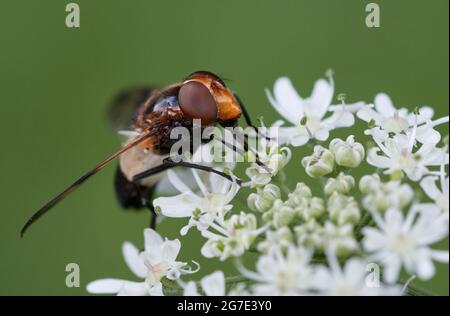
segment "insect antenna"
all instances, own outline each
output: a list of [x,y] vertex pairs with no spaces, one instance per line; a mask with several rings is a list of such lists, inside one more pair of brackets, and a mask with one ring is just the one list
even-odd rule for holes
[[140,136],[105,159],[96,165],[72,184],[63,191],[56,196],[42,207],[30,217],[23,227],[20,232],[20,236],[23,237],[25,232],[27,231],[30,226],[51,209],[58,203],[75,190],[88,179],[99,171],[110,162],[119,156],[126,151],[130,149],[145,140],[152,135],[151,131],[150,131]]

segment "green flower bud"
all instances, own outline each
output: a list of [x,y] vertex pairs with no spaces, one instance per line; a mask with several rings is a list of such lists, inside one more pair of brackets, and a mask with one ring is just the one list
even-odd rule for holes
[[257,244],[257,250],[263,253],[269,253],[271,249],[275,246],[280,247],[282,251],[286,251],[290,247],[294,241],[294,236],[291,230],[287,227],[281,227],[276,230],[272,231],[267,231],[265,240]]
[[291,207],[285,204],[280,200],[276,200],[272,209],[273,211],[273,222],[275,226],[276,227],[280,227],[289,225],[295,218],[296,213],[295,212]]
[[379,189],[381,182],[379,175],[375,174],[371,175],[366,175],[361,178],[359,183],[359,187],[360,191],[364,194],[369,194],[367,193],[373,192]]
[[360,184],[361,192],[365,195],[363,199],[363,205],[365,209],[378,212],[383,213],[390,207],[395,207],[401,209],[405,207],[411,203],[414,196],[413,189],[407,184],[403,184],[399,181],[391,181],[382,183],[377,175],[372,176],[366,176],[361,179]]
[[364,159],[365,155],[365,151],[363,145],[359,143],[355,142],[353,134],[344,141],[340,139],[336,139],[332,140],[329,147],[330,151],[334,154],[335,158],[337,164],[343,167],[352,168],[356,168],[361,164]]
[[357,242],[354,236],[354,229],[353,225],[349,224],[340,226],[333,223],[328,220],[324,225],[324,236],[327,244],[332,243],[336,251],[336,255],[340,258],[348,257],[356,251],[359,247]]
[[345,175],[345,174],[341,172],[338,176],[337,178],[330,178],[328,179],[324,188],[324,192],[328,195],[332,195],[334,192],[342,194],[347,194],[351,192],[351,191],[355,186],[355,180],[352,176],[348,175]]
[[281,193],[279,187],[272,184],[268,184],[262,189],[258,189],[258,193],[252,193],[248,196],[247,201],[249,207],[252,211],[265,212],[271,209],[275,201],[281,197]]
[[309,199],[305,198],[303,199],[303,203],[296,210],[298,213],[301,219],[307,221],[314,218],[315,219],[319,219],[325,212],[325,204],[324,200],[319,198],[314,197]]
[[314,219],[312,219],[301,225],[294,227],[294,231],[297,238],[297,244],[315,249],[322,250],[324,249],[324,232],[323,227]]
[[272,208],[271,210],[266,212],[262,214],[262,218],[265,223],[268,223],[273,221],[274,217],[274,212]]
[[393,181],[401,181],[404,177],[404,175],[403,171],[399,170],[396,171],[390,174],[390,179]]
[[314,178],[324,176],[330,173],[334,170],[335,160],[334,155],[327,149],[319,145],[315,146],[313,155],[303,158],[302,164],[305,169],[306,173],[310,176]]
[[288,194],[288,199],[287,204],[294,208],[298,207],[304,203],[303,201],[305,198],[308,199],[312,197],[312,192],[311,190],[306,184],[302,183],[297,183],[296,189],[291,193]]
[[328,201],[328,210],[330,217],[333,221],[339,225],[350,224],[356,225],[360,221],[361,215],[358,205],[354,198],[355,197],[351,197],[339,194],[335,192],[330,197]]

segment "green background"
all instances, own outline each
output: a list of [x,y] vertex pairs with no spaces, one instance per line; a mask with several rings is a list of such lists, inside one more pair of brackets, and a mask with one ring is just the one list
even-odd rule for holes
[[[242,96],[254,117],[263,115],[268,123],[279,119],[265,97],[263,88],[272,86],[277,77],[288,74],[303,95],[308,95],[315,80],[323,75],[328,68],[334,68],[338,92],[346,92],[350,101],[365,100],[370,102],[376,93],[384,91],[392,96],[396,104],[411,107],[426,104],[432,105],[440,115],[448,115],[449,81],[448,0],[419,1],[405,0],[375,0],[381,7],[381,29],[370,29],[365,26],[365,5],[371,1],[278,0],[176,1],[172,0],[134,1],[78,0],[81,10],[81,29],[68,29],[65,25],[65,6],[69,1],[36,1],[2,0],[0,4],[0,126],[2,138],[0,188],[0,294],[86,294],[84,287],[91,280],[106,277],[134,278],[123,262],[119,248],[125,239],[142,246],[142,230],[148,222],[148,213],[124,213],[116,203],[112,185],[114,166],[107,168],[65,201],[29,231],[22,241],[19,237],[19,229],[31,213],[87,169],[119,146],[118,137],[112,133],[105,121],[105,106],[112,95],[128,85],[150,83],[169,84],[198,69],[208,69],[230,79],[229,85]],[[217,261],[201,260],[198,249],[199,237],[192,232],[183,242],[182,259],[194,258],[202,264],[204,273],[218,268]],[[81,270],[81,288],[66,288],[65,283],[65,265],[71,262],[79,263]],[[427,287],[437,293],[449,295],[448,266],[440,266],[438,275]],[[167,221],[159,228],[167,237],[178,237],[178,229],[183,221]],[[289,165],[291,188],[300,177],[299,153]],[[448,241],[442,247],[448,250]]]

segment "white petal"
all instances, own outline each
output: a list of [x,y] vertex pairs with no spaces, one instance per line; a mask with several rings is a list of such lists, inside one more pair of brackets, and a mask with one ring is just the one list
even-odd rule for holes
[[357,117],[364,121],[369,122],[372,120],[374,120],[377,126],[381,125],[382,120],[382,116],[370,107],[366,107],[368,108],[364,108],[357,112]]
[[322,125],[326,127],[331,130],[333,129],[347,127],[353,126],[355,122],[354,116],[351,112],[344,110],[343,110],[334,111],[332,115],[328,118],[324,120],[323,119]]
[[[431,120],[434,115],[434,111],[431,107],[425,106],[424,106],[420,108],[419,109],[420,114],[417,117],[417,124],[423,124],[423,123],[428,121]],[[411,126],[415,124],[416,122],[416,114],[414,113],[410,113],[408,116],[408,121]]]
[[191,281],[184,286],[184,291],[183,295],[186,296],[199,296],[195,282]]
[[378,155],[378,154],[380,150],[377,148],[370,148],[368,152],[367,158],[367,162],[372,165],[379,168],[384,169],[390,168],[392,163],[390,159],[384,156]]
[[201,250],[201,254],[206,258],[211,258],[215,257],[216,253],[213,251],[212,246],[210,242],[206,242],[202,247]]
[[363,282],[364,282],[365,277],[366,273],[366,269],[367,263],[360,259],[349,259],[345,265],[344,268],[344,275],[346,279],[350,281],[352,285],[357,286]]
[[263,256],[261,257],[260,257],[256,265],[257,270],[261,275],[265,277],[269,277],[269,278],[274,275],[277,269],[278,265],[277,261],[271,256]]
[[[162,195],[166,195],[177,194],[181,192],[185,192],[185,191],[195,187],[195,181],[193,178],[190,170],[186,168],[175,168],[177,169],[167,171],[167,177],[163,177],[158,183],[155,192],[156,196]],[[174,182],[170,181],[175,177],[170,176],[169,173],[175,173],[177,178],[176,182],[177,186],[174,185]],[[177,184],[181,183],[181,185]]]
[[328,129],[324,128],[320,128],[319,131],[318,129],[314,135],[315,139],[319,140],[320,141],[326,141],[328,139],[329,135],[330,134]]
[[416,270],[418,277],[422,280],[430,280],[434,275],[436,271],[435,267],[431,259],[431,258],[426,255],[418,255],[418,262],[416,262]]
[[158,248],[162,245],[163,241],[162,237],[155,231],[152,229],[148,228],[144,230],[144,241],[145,249],[148,250],[153,250]]
[[268,99],[272,105],[278,112],[284,118],[296,126],[299,123],[301,118],[304,114],[304,103],[302,99],[298,94],[289,78],[285,77],[281,77],[275,82],[274,89],[274,97],[269,93],[271,92],[266,91]]
[[148,291],[149,295],[152,296],[164,296],[162,288],[162,284],[160,283],[159,283],[156,285],[151,287]]
[[308,134],[304,128],[303,129],[299,127],[289,127],[285,128],[281,127],[278,132],[278,142],[280,145],[285,144],[290,144],[295,147],[297,147],[301,146],[305,144],[309,141],[310,138]]
[[310,99],[311,104],[313,104],[315,108],[312,110],[317,117],[322,118],[326,113],[328,108],[331,104],[334,92],[334,88],[331,83],[323,79],[318,79],[315,83]]
[[447,251],[431,250],[431,255],[434,260],[443,263],[449,263],[449,252]]
[[144,282],[134,282],[126,281],[128,282],[124,282],[122,287],[118,293],[118,296],[147,296],[149,295],[148,291],[148,287],[146,283]]
[[170,197],[161,197],[154,200],[154,206],[160,208],[164,216],[177,218],[184,217],[190,217],[195,209],[199,207],[200,203],[200,199],[196,196],[189,192]]
[[419,117],[419,123],[424,122],[425,122],[432,119],[434,115],[434,110],[432,107],[426,106],[424,106],[419,109],[420,114]]
[[202,278],[201,283],[202,288],[206,295],[209,296],[224,296],[225,294],[225,279],[224,275],[222,271],[217,271],[215,272]]
[[[312,285],[314,288],[323,291],[329,290],[334,284],[333,281],[334,283],[333,277],[330,272],[329,269],[323,266],[318,266],[320,267],[317,267],[313,278]],[[328,293],[324,293],[325,295]]]
[[126,263],[129,268],[134,274],[140,278],[145,278],[147,273],[147,269],[142,259],[139,254],[139,250],[131,243],[129,242],[125,242],[122,247],[122,252]]
[[393,255],[385,261],[384,266],[384,278],[387,283],[392,284],[397,282],[400,274],[401,266],[401,260],[397,256]]
[[290,144],[295,147],[299,147],[305,145],[309,140],[310,139],[309,136],[301,135],[297,135],[293,137],[286,143]]
[[364,249],[369,252],[377,251],[377,250],[381,249],[385,246],[386,240],[383,234],[378,230],[373,228],[367,227],[363,228],[363,233],[365,237],[363,241]]
[[[189,188],[185,183],[180,177],[183,173],[176,173],[172,170],[168,170],[167,172],[168,178],[173,186],[181,193],[186,192],[192,192]],[[187,170],[185,175],[184,173],[184,177],[192,179],[192,177],[191,170]]]
[[[213,173],[209,173],[208,177],[210,185],[209,187],[211,188],[211,192],[225,194],[228,192],[231,186],[232,182],[222,176]],[[219,168],[216,168],[217,170],[222,171],[224,171]]]
[[173,262],[175,261],[177,257],[181,247],[181,243],[177,238],[176,240],[168,241],[170,240],[165,241],[162,248],[162,258],[168,262]]
[[125,282],[127,282],[126,280],[116,279],[98,279],[100,280],[96,280],[89,283],[86,288],[89,293],[96,294],[114,294],[119,292]]
[[416,156],[421,157],[422,159],[422,164],[426,166],[438,166],[447,165],[449,162],[449,155],[443,150],[439,148],[435,148],[435,144],[427,143],[422,145],[420,149],[416,152]]
[[362,110],[365,109],[373,107],[373,105],[366,104],[366,103],[361,101],[355,103],[349,104],[331,105],[328,109],[328,111],[332,112],[345,109],[347,111],[353,114],[357,113]]
[[206,187],[204,182],[202,180],[199,175],[199,171],[195,169],[191,169],[191,171],[193,175],[198,187],[203,195],[204,196],[206,196],[208,193],[208,191]]
[[386,117],[392,116],[394,115],[396,110],[390,98],[387,94],[383,93],[380,93],[376,95],[374,104],[377,111],[381,114]]
[[437,144],[440,142],[441,138],[441,134],[433,128],[432,127],[427,125],[423,125],[418,128],[417,127],[416,138],[421,144],[426,143]]
[[426,194],[430,199],[435,200],[441,193],[436,184],[436,182],[438,178],[436,177],[425,177],[420,183],[421,188],[423,189]]
[[387,227],[388,226],[390,231],[391,230],[399,231],[403,225],[404,219],[403,214],[398,210],[393,208],[386,211],[385,218],[385,222]]

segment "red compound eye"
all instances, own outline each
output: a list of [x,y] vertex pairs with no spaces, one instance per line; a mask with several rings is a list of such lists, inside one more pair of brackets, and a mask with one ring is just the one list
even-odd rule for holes
[[199,82],[193,81],[189,81],[180,88],[178,95],[178,99],[181,109],[186,117],[191,120],[200,118],[202,125],[208,125],[214,123],[217,119],[218,111],[215,99],[206,86]]

